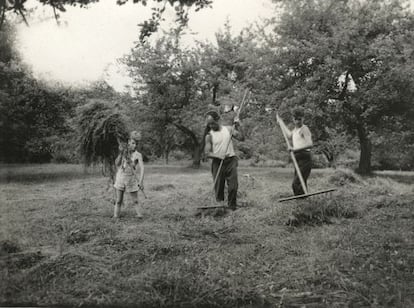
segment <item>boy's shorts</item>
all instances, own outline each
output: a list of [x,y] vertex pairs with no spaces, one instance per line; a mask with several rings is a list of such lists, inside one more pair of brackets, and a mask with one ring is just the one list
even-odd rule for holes
[[119,190],[129,192],[127,193],[139,191],[139,187],[137,178],[133,175],[127,175],[119,171],[116,175],[115,184],[114,182],[114,187]]

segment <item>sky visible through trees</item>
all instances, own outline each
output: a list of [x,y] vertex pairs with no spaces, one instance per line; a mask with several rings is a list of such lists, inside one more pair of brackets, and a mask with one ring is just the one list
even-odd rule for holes
[[[35,12],[28,16],[29,28],[22,22],[18,28],[19,49],[25,62],[31,65],[37,77],[47,80],[79,85],[104,78],[117,90],[123,90],[125,84],[131,84],[123,67],[117,63],[116,59],[128,53],[138,39],[139,29],[137,25],[151,16],[151,8],[129,2],[122,6],[116,5],[114,1],[103,1],[90,5],[88,9],[67,6],[67,11],[60,14],[59,26],[54,18],[52,8],[43,6],[36,2],[29,1],[28,8],[36,8]],[[215,0],[211,8],[205,8],[197,12],[190,11],[189,27],[182,41],[188,46],[193,46],[196,40],[214,42],[215,33],[228,21],[235,34],[251,23],[261,23],[262,19],[271,17],[275,8],[270,0]],[[174,13],[171,8],[165,15],[165,20],[162,24],[162,31],[154,35],[154,39],[163,35],[163,31],[167,31],[174,26]]]

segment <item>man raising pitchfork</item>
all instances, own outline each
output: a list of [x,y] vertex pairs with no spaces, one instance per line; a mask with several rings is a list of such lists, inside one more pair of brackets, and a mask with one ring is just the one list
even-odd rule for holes
[[216,201],[220,202],[224,202],[224,194],[225,182],[227,182],[228,194],[228,207],[234,211],[237,207],[238,173],[237,175],[238,160],[235,153],[232,140],[232,137],[240,141],[244,141],[244,135],[242,131],[238,115],[238,113],[234,119],[233,126],[222,125],[220,122],[220,115],[215,111],[208,111],[206,115],[207,134],[205,138],[205,155],[212,159],[211,169],[214,181],[214,188]]

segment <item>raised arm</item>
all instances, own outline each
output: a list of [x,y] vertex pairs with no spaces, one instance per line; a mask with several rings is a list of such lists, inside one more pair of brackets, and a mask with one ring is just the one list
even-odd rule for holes
[[235,119],[234,125],[233,127],[233,131],[232,138],[233,136],[236,140],[243,141],[245,140],[245,137],[244,132],[240,123],[238,119]]
[[122,162],[123,152],[121,151],[118,155],[115,160],[115,165],[118,169],[121,166]]

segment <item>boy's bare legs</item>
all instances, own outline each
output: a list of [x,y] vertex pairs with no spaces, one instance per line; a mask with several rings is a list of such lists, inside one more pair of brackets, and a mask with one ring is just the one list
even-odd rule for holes
[[121,207],[123,201],[124,191],[116,189],[116,200],[114,208],[114,214],[113,218],[119,218]]
[[142,213],[142,209],[140,205],[139,206],[138,197],[138,191],[134,191],[136,192],[130,192],[131,198],[133,202],[137,217],[140,218],[144,217],[143,216]]

